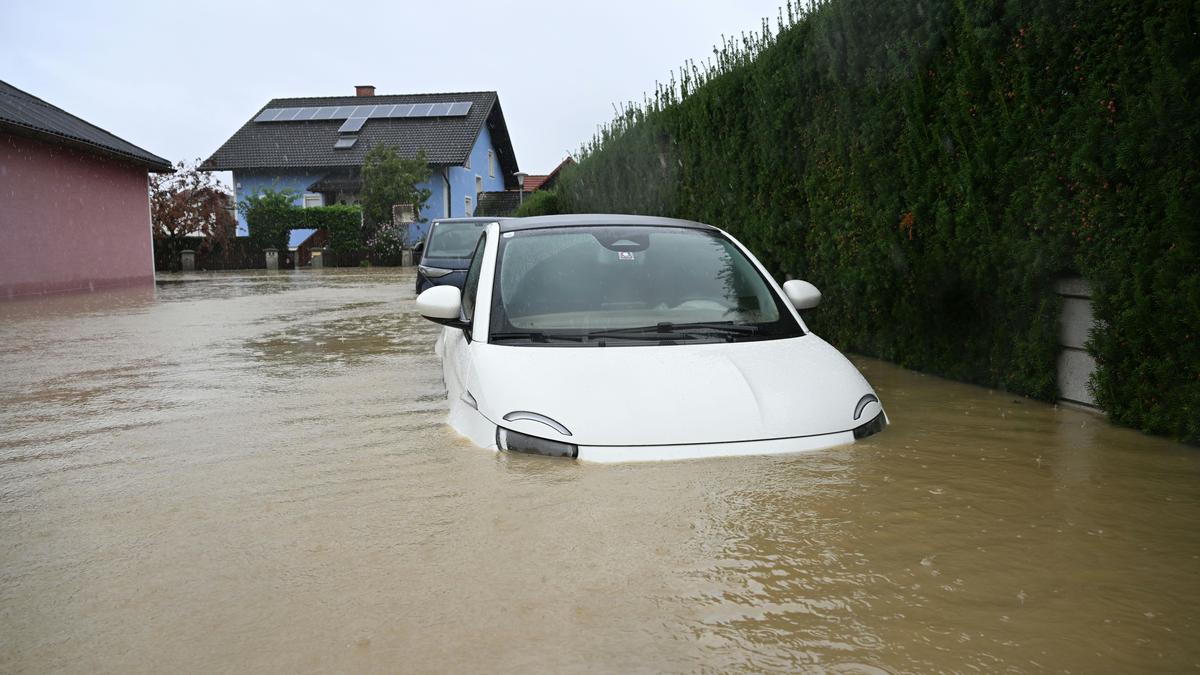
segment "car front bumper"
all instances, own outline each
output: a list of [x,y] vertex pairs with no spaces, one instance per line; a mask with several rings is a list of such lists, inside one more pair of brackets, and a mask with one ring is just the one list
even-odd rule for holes
[[[595,463],[619,463],[669,461],[721,457],[790,454],[812,451],[849,444],[883,430],[890,422],[885,412],[880,411],[876,417],[856,429],[822,434],[774,439],[670,445],[624,446],[600,446],[578,445],[574,456],[579,461]],[[451,403],[450,425],[477,445],[497,452],[501,451],[497,443],[497,426],[464,401],[460,400]]]

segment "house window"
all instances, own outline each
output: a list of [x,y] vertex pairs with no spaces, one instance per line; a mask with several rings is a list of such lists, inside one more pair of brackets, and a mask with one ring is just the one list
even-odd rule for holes
[[475,177],[475,184],[476,194],[482,193],[484,191],[483,180],[481,176],[477,174]]
[[488,167],[489,177],[494,178],[496,174],[495,173],[495,159],[493,150],[488,150]]
[[469,217],[473,215],[472,199],[469,195],[464,198],[464,215]]
[[319,207],[323,206],[323,199],[321,194],[315,193],[305,193],[303,197],[303,208]]
[[468,155],[463,165],[466,169],[470,170],[472,168],[471,163],[471,158],[469,154]]

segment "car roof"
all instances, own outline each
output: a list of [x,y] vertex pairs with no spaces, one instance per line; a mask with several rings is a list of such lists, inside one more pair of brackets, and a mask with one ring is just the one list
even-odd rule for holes
[[446,223],[489,223],[502,221],[506,219],[505,217],[456,217],[454,218],[442,218],[433,220],[431,224]]
[[493,219],[499,221],[501,232],[547,228],[590,226],[633,226],[683,228],[707,230],[717,230],[713,226],[693,221],[663,217],[621,214],[567,214],[559,215],[501,219]]

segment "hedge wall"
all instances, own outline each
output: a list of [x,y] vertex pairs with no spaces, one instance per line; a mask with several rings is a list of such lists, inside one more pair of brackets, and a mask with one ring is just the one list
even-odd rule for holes
[[1102,0],[832,0],[801,10],[788,6],[777,21],[720,47],[707,65],[689,64],[641,105],[629,108],[583,149],[584,160],[561,178],[557,198],[563,211],[650,213],[691,218],[725,227],[754,249],[777,274],[810,279],[824,291],[825,301],[810,319],[820,332],[844,349],[878,356],[917,369],[1049,400],[1054,398],[1058,302],[1052,289],[1055,278],[1079,273],[1092,283],[1100,326],[1088,346],[1100,365],[1094,384],[1097,400],[1116,422],[1200,443],[1200,200],[1196,193],[1200,170],[1200,46],[1197,2]]

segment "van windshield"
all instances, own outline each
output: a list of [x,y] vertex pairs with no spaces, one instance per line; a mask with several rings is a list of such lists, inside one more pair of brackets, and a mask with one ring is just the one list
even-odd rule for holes
[[575,345],[651,344],[768,339],[803,335],[802,329],[752,262],[734,243],[717,231],[673,227],[601,226],[593,227],[565,227],[506,232],[500,237],[493,294],[489,340],[497,343]]
[[490,222],[437,222],[432,227],[424,254],[428,258],[470,258],[476,246],[481,232]]

